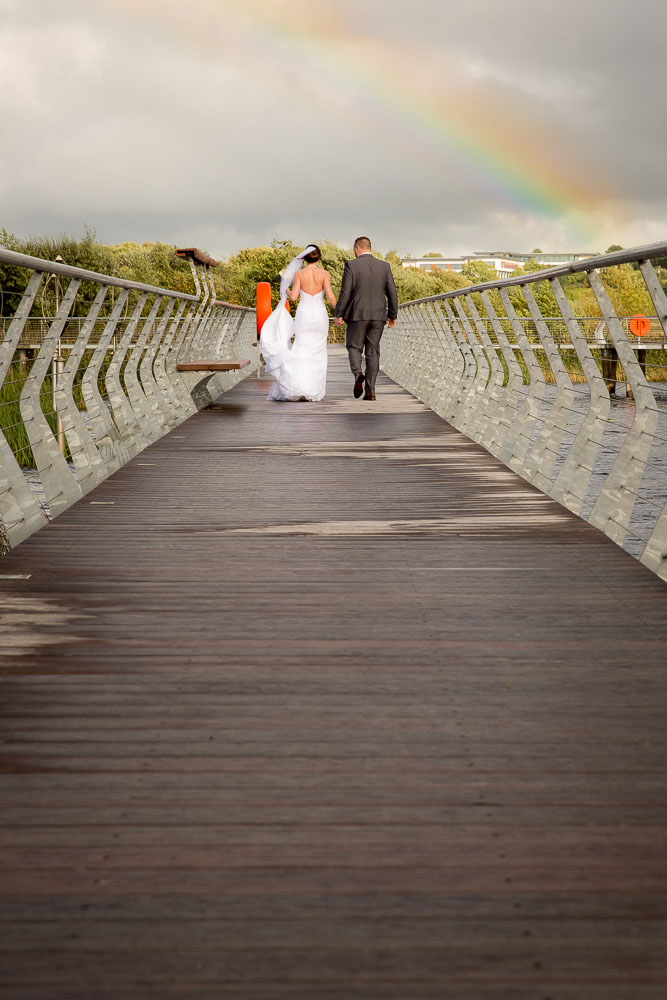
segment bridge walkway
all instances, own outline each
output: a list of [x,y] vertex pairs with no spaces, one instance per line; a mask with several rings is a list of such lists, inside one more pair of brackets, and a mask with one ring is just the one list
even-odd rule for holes
[[332,348],[328,399],[320,404],[267,404],[266,383],[250,378],[147,450],[0,562],[0,594],[5,611],[0,676],[0,860],[0,987],[4,1000],[95,999],[382,1000],[663,1000],[667,988],[666,743],[667,589],[599,532],[535,490],[384,377],[375,404],[354,400],[342,349]]

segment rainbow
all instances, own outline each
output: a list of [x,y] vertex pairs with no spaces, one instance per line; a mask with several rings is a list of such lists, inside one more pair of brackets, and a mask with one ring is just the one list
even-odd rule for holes
[[507,107],[489,107],[489,96],[465,85],[465,75],[447,55],[448,70],[431,60],[437,69],[435,82],[424,81],[425,54],[397,42],[371,40],[355,34],[330,11],[309,8],[307,19],[295,19],[292,5],[282,0],[193,0],[188,4],[166,0],[115,0],[129,14],[144,16],[177,33],[179,39],[233,62],[291,93],[310,94],[338,117],[354,117],[381,136],[388,155],[407,156],[415,177],[414,167],[440,175],[453,167],[456,187],[466,186],[470,201],[498,212],[522,212],[564,221],[579,238],[593,238],[597,213],[609,193],[598,181],[594,190],[586,180],[588,172],[571,167],[567,157],[556,158],[547,152],[559,144],[552,139],[541,141],[539,122],[525,121]]

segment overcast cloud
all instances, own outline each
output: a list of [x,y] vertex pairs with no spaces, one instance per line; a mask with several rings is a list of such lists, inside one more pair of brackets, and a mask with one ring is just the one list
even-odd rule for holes
[[0,130],[0,225],[19,234],[80,234],[89,225],[103,242],[162,240],[201,247],[222,258],[242,247],[288,238],[298,243],[330,239],[347,246],[364,231],[381,251],[462,253],[482,249],[604,249],[612,242],[628,246],[667,238],[665,35],[667,11],[663,0],[338,0],[301,6],[279,0],[0,0]]

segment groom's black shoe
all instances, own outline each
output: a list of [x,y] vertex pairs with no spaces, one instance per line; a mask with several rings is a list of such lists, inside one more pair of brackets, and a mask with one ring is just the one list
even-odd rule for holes
[[363,372],[359,372],[356,377],[354,385],[353,394],[355,398],[360,398],[363,391],[363,387],[365,379]]
[[376,400],[376,396],[374,392],[370,390],[369,392],[368,387],[364,396],[364,400],[370,401],[374,401]]

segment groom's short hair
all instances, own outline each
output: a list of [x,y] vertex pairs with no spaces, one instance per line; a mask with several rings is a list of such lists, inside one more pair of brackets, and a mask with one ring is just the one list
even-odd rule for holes
[[369,251],[372,249],[371,242],[369,238],[365,236],[361,236],[356,239],[355,240],[353,248],[356,252],[357,249],[364,251]]

